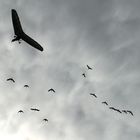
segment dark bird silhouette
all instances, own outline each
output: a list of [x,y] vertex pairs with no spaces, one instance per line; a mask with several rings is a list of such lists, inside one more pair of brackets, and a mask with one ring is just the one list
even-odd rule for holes
[[55,90],[51,88],[51,89],[48,90],[48,92],[54,92],[55,94]]
[[121,111],[127,114],[127,111],[125,110],[123,110]]
[[110,107],[108,108],[116,111],[117,110],[113,107]]
[[133,117],[134,113],[133,115],[132,111],[128,110],[126,111],[131,114]]
[[48,122],[48,119],[44,118],[46,119],[43,119],[43,121]]
[[98,97],[95,95],[96,94],[91,93],[89,94],[93,96],[96,98]]
[[122,113],[119,109],[116,109],[117,112]]
[[86,77],[85,73],[82,74],[84,78]]
[[109,104],[105,101],[103,102],[101,103],[107,105]]
[[29,88],[29,85],[24,85],[24,87]]
[[12,41],[12,42],[17,41],[20,43],[20,41],[21,39],[25,41],[25,42],[29,44],[33,47],[41,51],[43,51],[43,50],[42,46],[26,34],[24,32],[21,25],[19,17],[15,9],[12,9],[11,12],[12,16],[12,20],[14,29],[15,36],[13,37],[15,37]]
[[11,82],[15,83],[15,80],[12,78],[8,78],[7,81],[13,81]]
[[30,110],[35,111],[41,111],[38,109],[34,108],[30,108]]
[[19,110],[18,113],[24,113],[23,110]]
[[92,70],[92,69],[88,64],[87,66],[88,70]]

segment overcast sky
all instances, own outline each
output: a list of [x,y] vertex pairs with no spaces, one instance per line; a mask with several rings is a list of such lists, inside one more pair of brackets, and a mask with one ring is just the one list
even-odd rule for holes
[[[140,138],[140,83],[140,1],[138,0],[27,0],[0,0],[0,39],[1,43],[0,48],[0,139],[3,140],[139,140]],[[11,17],[11,9],[16,9],[25,32],[39,43],[44,48],[43,52],[38,51],[23,41],[20,45],[16,42],[10,43],[14,35],[13,27]],[[124,109],[133,111],[134,116],[123,113],[121,114],[109,109],[110,105],[121,110]],[[33,112],[29,109],[32,107],[40,109],[40,112]],[[5,81],[10,77],[14,77],[15,83]],[[54,88],[57,93],[48,93],[49,88]],[[95,93],[98,98],[91,97],[88,93]],[[109,106],[105,106],[100,102],[107,101]],[[87,69],[87,64],[93,68],[93,71]],[[41,121],[45,118],[49,119],[48,123]],[[16,113],[20,110],[24,110],[24,114]],[[24,88],[25,83],[29,85],[29,88]],[[86,73],[86,78],[82,77],[82,73]]]

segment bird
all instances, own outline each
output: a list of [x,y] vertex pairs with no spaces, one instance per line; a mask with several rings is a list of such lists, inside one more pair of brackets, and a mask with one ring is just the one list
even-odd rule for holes
[[15,83],[15,80],[12,78],[8,78],[7,81],[13,81],[11,82]]
[[24,111],[23,110],[19,110],[18,113],[24,113]]
[[117,112],[122,113],[119,109],[116,109]]
[[101,103],[107,105],[109,104],[105,101],[103,102]]
[[92,69],[88,64],[87,66],[88,70],[92,70]]
[[82,74],[84,78],[86,77],[85,73]]
[[30,108],[30,110],[35,111],[41,111],[38,109],[34,108]]
[[127,111],[125,110],[123,110],[121,111],[127,114]]
[[109,107],[109,109],[116,110],[114,107]]
[[132,111],[128,110],[126,111],[131,114],[133,117],[134,113],[133,115]]
[[48,122],[48,119],[44,118],[46,119],[43,119],[43,121]]
[[96,94],[91,93],[89,94],[93,96],[96,98],[98,97],[95,95]]
[[51,88],[51,89],[48,90],[48,92],[54,92],[55,94],[55,90]]
[[29,85],[24,85],[24,87],[29,88]]

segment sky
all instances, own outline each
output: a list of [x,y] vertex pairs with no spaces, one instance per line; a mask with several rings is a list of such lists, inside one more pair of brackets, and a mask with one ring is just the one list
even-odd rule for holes
[[[0,0],[0,39],[1,43],[0,48],[0,139],[5,140],[94,140],[140,140],[140,109],[140,67],[139,63],[140,57],[140,1],[138,0],[60,0]],[[21,43],[15,42],[11,43],[14,33],[11,16],[11,9],[16,9],[20,19],[24,32],[37,41],[44,48],[43,52],[38,51],[23,41]],[[134,116],[129,114],[121,113],[121,114],[109,109],[109,107],[114,107],[120,109],[132,110]],[[11,76],[17,82],[13,83],[5,80]],[[30,108],[37,108],[41,110],[37,112],[31,111]],[[47,91],[51,88],[55,89],[55,94]],[[90,96],[90,93],[95,93],[97,98]],[[88,70],[86,64],[93,68],[93,70]],[[107,101],[109,106],[102,104],[103,101]],[[46,123],[42,121],[46,117],[49,121]],[[29,85],[29,88],[24,88],[25,83]],[[82,77],[82,73],[86,73],[86,78]],[[24,110],[23,114],[18,113],[19,110]]]

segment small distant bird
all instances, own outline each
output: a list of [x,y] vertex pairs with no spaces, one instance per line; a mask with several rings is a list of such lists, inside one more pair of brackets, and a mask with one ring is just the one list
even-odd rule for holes
[[107,105],[109,104],[105,101],[103,102],[101,103]]
[[117,112],[122,113],[119,109],[116,109]]
[[96,94],[91,93],[89,94],[93,96],[96,98],[98,97],[95,95]]
[[127,110],[127,112],[131,114],[133,117],[134,113],[133,115],[132,111]]
[[23,110],[19,110],[18,113],[24,113]]
[[116,111],[117,110],[113,107],[110,107],[108,108]]
[[88,64],[87,66],[88,70],[92,70],[92,69]]
[[81,74],[84,76],[82,77],[86,77],[85,73]]
[[8,78],[7,81],[13,81],[11,82],[15,83],[14,79],[12,78]]
[[30,108],[30,110],[35,111],[41,111],[38,109],[34,108]]
[[123,110],[121,111],[127,114],[127,111],[125,110]]
[[55,90],[51,88],[51,89],[48,90],[48,92],[54,92],[55,94]]
[[29,88],[29,85],[24,85],[24,87]]
[[48,122],[48,119],[44,118],[46,119],[43,119],[43,121]]

